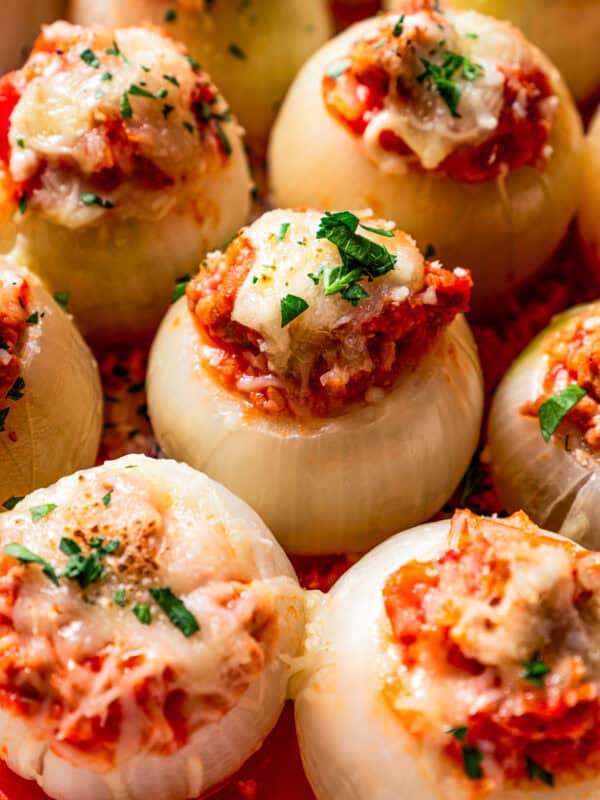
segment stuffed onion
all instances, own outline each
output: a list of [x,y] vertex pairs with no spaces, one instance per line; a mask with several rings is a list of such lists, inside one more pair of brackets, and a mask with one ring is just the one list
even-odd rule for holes
[[213,481],[183,465],[129,455],[92,470],[77,473],[25,498],[12,512],[0,515],[0,568],[3,592],[0,737],[4,761],[19,775],[33,779],[54,800],[184,800],[198,795],[231,775],[262,742],[283,707],[290,658],[297,653],[304,627],[304,600],[291,565],[262,522],[251,509]]
[[86,336],[105,344],[151,333],[167,307],[177,278],[190,270],[200,257],[230,236],[244,222],[249,208],[250,179],[238,129],[225,103],[208,78],[180,46],[155,31],[142,29],[85,29],[60,22],[45,28],[24,68],[3,78],[0,85],[0,246],[41,275],[54,291],[70,291],[72,313]]
[[561,315],[531,343],[509,370],[496,392],[490,418],[489,433],[490,456],[496,486],[501,500],[510,511],[521,506],[538,523],[594,548],[600,547],[600,302],[576,307]]
[[600,792],[598,724],[600,684],[597,655],[600,636],[600,555],[538,529],[521,512],[506,520],[485,519],[460,510],[452,520],[425,525],[390,539],[352,568],[319,604],[309,626],[306,650],[292,684],[303,762],[318,800],[474,800],[589,800]]
[[[459,9],[471,9],[485,14],[512,21],[535,44],[545,52],[561,72],[577,101],[587,100],[600,89],[600,55],[597,48],[597,41],[600,36],[600,4],[595,0],[511,0],[450,0],[450,6]],[[386,6],[393,9],[402,5],[398,0],[386,0]]]
[[204,471],[253,505],[288,551],[307,554],[363,551],[401,527],[426,519],[438,510],[456,487],[477,444],[482,411],[482,382],[475,346],[461,311],[467,310],[471,279],[465,270],[447,271],[438,263],[425,260],[410,237],[368,211],[331,213],[279,210],[267,213],[239,234],[226,251],[209,254],[198,274],[164,320],[151,351],[148,376],[148,407],[156,436],[165,453]]
[[432,244],[445,264],[470,267],[474,277],[474,306],[499,312],[498,295],[504,295],[538,270],[555,252],[577,207],[582,157],[582,126],[564,82],[550,62],[511,25],[471,12],[440,11],[436,3],[407,3],[405,13],[393,12],[357,24],[321,49],[303,68],[289,93],[276,124],[270,146],[271,183],[277,204],[293,206],[309,205],[331,209],[368,206],[409,232],[423,249]]
[[102,394],[96,362],[67,314],[35,277],[25,270],[0,264],[0,504],[9,509],[18,498],[79,468],[91,466],[96,459],[102,427]]
[[118,26],[150,22],[163,26],[166,32],[183,42],[208,71],[227,98],[234,112],[245,129],[250,143],[259,152],[264,150],[269,131],[286,91],[300,66],[331,34],[332,28],[326,0],[289,0],[283,3],[278,0],[260,0],[256,2],[232,2],[226,0],[111,0],[72,0],[72,11],[75,21],[87,25],[99,23]]
[[600,111],[594,119],[588,132],[584,173],[583,189],[578,221],[579,233],[585,260],[595,276],[600,280]]

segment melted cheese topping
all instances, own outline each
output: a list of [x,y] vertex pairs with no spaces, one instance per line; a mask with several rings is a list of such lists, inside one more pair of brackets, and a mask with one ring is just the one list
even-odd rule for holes
[[[305,212],[278,210],[266,214],[244,231],[253,251],[250,269],[236,297],[231,319],[258,332],[264,341],[264,349],[275,374],[283,376],[291,370],[307,375],[324,344],[335,330],[354,320],[358,328],[361,322],[377,317],[386,303],[403,301],[424,286],[424,260],[412,239],[406,234],[399,232],[392,223],[376,219],[367,211],[356,214],[368,226],[393,232],[393,237],[385,237],[359,227],[357,233],[386,248],[396,259],[394,269],[371,282],[360,281],[368,295],[355,308],[338,294],[325,296],[322,279],[315,283],[320,270],[340,266],[341,258],[337,246],[325,239],[317,239],[316,235],[323,215],[315,210]],[[281,301],[288,295],[300,297],[308,304],[308,309],[289,324],[282,328]],[[280,233],[289,225],[283,238]]]
[[[18,566],[14,559],[2,555],[0,613],[11,622],[3,627],[0,683],[36,736],[50,742],[53,750],[72,763],[99,770],[141,753],[170,754],[182,747],[199,727],[221,719],[278,653],[282,627],[301,616],[301,600],[296,581],[282,574],[269,577],[259,554],[262,533],[254,517],[245,518],[243,505],[205,477],[173,462],[154,462],[138,457],[128,457],[61,481],[30,496],[13,512],[0,515],[0,542],[18,542],[51,564],[58,574],[68,559],[59,549],[62,536],[77,542],[86,555],[94,535],[120,541],[116,552],[102,559],[110,573],[83,589],[75,580],[62,577],[56,586],[36,564]],[[195,617],[201,629],[187,638],[150,596],[150,588],[168,587]],[[143,624],[133,611],[136,603],[150,606],[151,624]],[[48,503],[57,506],[36,522],[31,510]],[[126,593],[121,608],[116,599],[118,591]]]
[[[534,50],[517,30],[508,24],[473,12],[454,12],[449,10],[443,14],[426,11],[405,15],[402,23],[403,37],[409,44],[400,54],[386,53],[382,56],[383,66],[392,78],[384,109],[374,115],[363,134],[367,154],[384,172],[403,173],[408,169],[406,158],[382,147],[381,134],[392,131],[412,149],[425,169],[435,169],[457,148],[463,145],[475,145],[487,137],[497,128],[504,102],[505,71],[520,69],[528,71],[539,65]],[[458,54],[467,58],[475,68],[475,75],[458,68],[450,79],[460,93],[456,116],[452,114],[450,107],[436,88],[435,83],[425,76],[427,63],[441,67],[447,54]],[[362,37],[373,45],[379,36],[382,28],[390,26],[390,14],[383,19],[375,21]],[[548,116],[552,117],[556,109],[556,100],[552,98],[547,104]],[[516,100],[514,110],[517,115],[526,113]],[[391,15],[392,22],[401,24],[399,15]],[[406,103],[407,89],[413,99]]]
[[[196,118],[194,104],[207,89],[210,96],[210,113],[223,115],[227,111],[205,74],[194,70],[182,47],[154,30],[135,28],[112,31],[104,29],[89,30],[59,22],[45,29],[34,53],[16,79],[22,94],[11,116],[9,139],[11,147],[10,170],[13,180],[20,183],[41,177],[28,204],[56,222],[73,228],[94,222],[109,212],[113,215],[158,218],[196,193],[198,181],[207,171],[221,168],[227,159],[220,143],[217,129]],[[108,209],[97,203],[85,204],[80,197],[85,192],[95,193],[115,207]],[[111,175],[106,187],[99,189],[94,181],[104,170]]]

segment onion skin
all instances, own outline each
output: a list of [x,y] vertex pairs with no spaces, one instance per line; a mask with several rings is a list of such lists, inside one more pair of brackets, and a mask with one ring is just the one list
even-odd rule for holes
[[[563,436],[556,435],[547,443],[543,440],[537,418],[522,415],[519,410],[525,403],[536,400],[540,396],[547,363],[544,351],[552,334],[580,314],[597,310],[600,314],[600,303],[574,307],[560,316],[533,341],[512,365],[496,391],[490,415],[488,437],[494,482],[501,502],[510,512],[522,508],[537,524],[559,532],[589,547],[596,548],[600,546],[600,483],[594,475],[600,468],[599,460],[591,455],[586,463],[579,463],[571,451],[567,451]],[[585,519],[581,518],[581,511],[585,511]],[[568,519],[572,508],[574,514]]]
[[30,307],[41,315],[36,325],[26,325],[21,350],[21,375],[25,382],[22,398],[12,403],[6,425],[7,431],[16,432],[16,441],[11,441],[6,432],[0,435],[0,503],[13,496],[23,496],[77,469],[92,466],[97,455],[102,429],[102,391],[97,364],[71,319],[56,303],[36,278],[25,272],[31,291]]
[[[383,601],[383,587],[388,576],[412,559],[428,561],[447,548],[450,522],[444,521],[423,525],[389,539],[351,568],[325,597],[315,593],[314,610],[309,624],[305,650],[291,684],[295,705],[296,721],[304,767],[318,800],[448,800],[472,800],[473,787],[444,773],[434,772],[428,762],[417,760],[417,748],[387,703],[379,697],[380,666],[382,662],[381,637],[387,623]],[[488,800],[587,800],[598,795],[597,779],[578,784],[558,785],[551,789],[537,784],[492,793]]]
[[528,166],[510,172],[505,179],[468,184],[429,173],[410,171],[404,176],[383,174],[365,155],[361,141],[345,130],[327,111],[322,98],[321,81],[328,65],[346,56],[354,40],[373,25],[373,19],[357,24],[327,44],[306,63],[289,92],[276,123],[270,143],[270,180],[276,203],[281,206],[335,209],[370,207],[381,217],[393,219],[400,228],[412,234],[423,251],[432,243],[441,261],[449,267],[461,266],[471,269],[475,284],[472,296],[474,311],[501,314],[501,301],[512,289],[537,272],[555,252],[577,208],[582,166],[583,137],[581,121],[562,78],[543,55],[539,56],[561,104],[548,142],[555,150],[543,171]]
[[[166,755],[149,755],[143,752],[105,771],[76,766],[55,752],[45,741],[35,738],[25,719],[12,716],[7,709],[0,709],[0,740],[7,765],[22,777],[35,780],[49,797],[62,800],[185,800],[208,791],[232,775],[259,746],[276,722],[284,705],[290,662],[300,649],[304,627],[304,598],[291,564],[264,524],[250,508],[221,486],[182,464],[138,456],[128,456],[104,465],[112,469],[135,469],[136,480],[142,479],[159,504],[181,506],[189,516],[195,513],[194,505],[203,501],[215,520],[214,530],[210,528],[216,540],[229,536],[231,552],[231,570],[248,569],[248,579],[263,580],[272,587],[273,599],[280,621],[276,653],[243,694],[237,705],[216,722],[206,724],[191,735],[187,746]],[[22,506],[29,508],[52,501],[59,505],[77,483],[79,472],[45,490],[41,490],[22,500]],[[227,566],[217,560],[210,567],[216,579],[227,575]],[[226,547],[216,544],[216,552],[228,552]],[[194,566],[190,564],[190,581],[194,581]]]
[[20,66],[39,32],[40,25],[66,16],[67,10],[67,0],[4,0],[0,5],[0,39],[2,43],[2,49],[0,53],[0,75]]
[[[197,10],[187,11],[172,0],[72,0],[71,15],[75,22],[86,25],[100,23],[116,26],[135,24],[146,21],[163,26],[168,9],[177,9],[177,20],[165,26],[166,31],[186,44],[192,55],[202,63],[228,100],[232,109],[246,130],[249,143],[258,153],[264,152],[268,135],[278,109],[290,84],[299,68],[312,53],[334,32],[326,0],[289,0],[285,3],[275,0],[263,0],[259,3],[243,4],[220,0],[212,5],[210,13],[201,10],[203,3],[197,3]],[[231,45],[237,46],[242,54],[231,51]]]
[[584,173],[583,187],[578,221],[579,233],[583,246],[583,253],[590,268],[600,279],[600,113],[597,113],[592,123],[587,136]]
[[84,336],[97,346],[109,346],[135,341],[153,334],[170,302],[177,279],[191,271],[208,251],[219,246],[243,225],[249,212],[251,179],[240,135],[236,123],[223,123],[233,151],[226,167],[203,178],[195,205],[189,208],[177,208],[158,220],[109,219],[75,230],[51,222],[29,208],[23,220],[6,220],[6,209],[0,239],[0,249],[39,275],[53,291],[70,291],[69,307]]
[[200,469],[227,486],[257,510],[288,553],[317,554],[366,550],[398,529],[428,518],[441,507],[457,486],[477,443],[482,412],[482,380],[475,346],[465,320],[460,316],[444,331],[430,353],[409,373],[401,376],[394,387],[377,404],[352,407],[343,416],[306,422],[248,414],[244,401],[223,389],[200,365],[200,339],[184,297],[167,313],[151,350],[148,375],[148,405],[156,436],[165,453]]
[[[471,9],[489,15],[509,20],[519,27],[530,40],[546,53],[563,75],[576,100],[580,102],[590,98],[600,87],[600,55],[597,49],[597,42],[600,35],[600,6],[594,0],[510,0],[450,0],[450,5],[458,9]],[[385,7],[392,8],[401,5],[395,0],[386,0]]]

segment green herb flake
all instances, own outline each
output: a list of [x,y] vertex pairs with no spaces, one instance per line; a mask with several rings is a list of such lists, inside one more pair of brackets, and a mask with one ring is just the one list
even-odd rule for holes
[[183,124],[184,128],[190,133],[194,133],[194,128],[193,124],[188,121],[184,121]]
[[136,84],[131,84],[127,92],[128,95],[142,97],[150,99],[156,99],[155,95],[149,91],[145,89],[140,85]]
[[126,592],[124,589],[120,589],[115,593],[114,597],[114,601],[117,606],[124,608],[126,604]]
[[93,206],[97,206],[101,208],[106,210],[110,210],[114,208],[114,204],[109,200],[104,199],[94,193],[90,192],[85,192],[80,194],[80,198],[83,203],[88,207]]
[[281,224],[280,230],[277,239],[277,241],[283,241],[285,238],[288,232],[290,227],[290,222],[286,222]]
[[454,738],[458,741],[463,742],[465,741],[468,733],[468,726],[457,726],[447,730],[446,733]]
[[417,78],[419,83],[425,83],[430,87],[435,89],[445,102],[452,116],[456,118],[461,118],[458,108],[461,96],[461,88],[454,82],[458,72],[458,77],[471,81],[483,75],[483,68],[479,65],[474,63],[467,57],[461,54],[449,52],[445,54],[441,66],[425,59],[420,59],[425,69]]
[[70,557],[72,556],[81,554],[81,548],[77,542],[72,539],[67,538],[63,537],[60,542],[59,548],[62,553]]
[[327,75],[332,79],[336,80],[340,77],[349,69],[351,65],[351,61],[347,60],[338,61],[331,65],[327,70]]
[[218,135],[222,146],[226,156],[230,156],[232,154],[233,150],[232,146],[228,137],[225,131],[220,123],[216,121],[216,126]]
[[308,277],[315,285],[319,285],[320,279],[322,272],[320,271],[317,273],[308,273]]
[[465,35],[467,39],[468,38],[473,40],[477,40],[479,37],[479,35],[475,33],[468,33]]
[[89,48],[80,53],[80,58],[88,65],[96,69],[100,68],[100,62],[96,54]]
[[403,25],[406,15],[402,14],[396,23],[393,29],[393,36],[396,37],[402,36],[403,32]]
[[465,773],[470,780],[480,780],[483,776],[483,772],[481,768],[481,763],[483,759],[483,754],[477,747],[470,745],[463,745],[462,748],[463,764]]
[[185,295],[187,286],[190,280],[183,280],[185,281],[178,282],[175,287],[173,293],[172,299],[172,303],[176,302]]
[[113,76],[111,72],[109,71],[105,71],[101,78],[101,81],[106,82],[111,81],[113,80]]
[[281,307],[281,327],[284,328],[309,308],[308,304],[304,299],[291,294],[289,294],[282,298],[280,303]]
[[70,295],[70,291],[58,291],[54,293],[54,300],[64,309],[62,310],[68,311],[68,306]]
[[437,254],[436,249],[431,243],[429,243],[426,248],[424,255],[425,260],[429,261],[434,258],[435,258]]
[[555,782],[554,779],[554,775],[532,759],[527,756],[526,763],[527,774],[530,781],[539,780],[548,786],[553,787]]
[[10,411],[10,408],[5,408],[1,410],[0,411],[0,432],[4,432],[5,430],[5,426],[6,420]]
[[2,505],[7,510],[13,510],[20,501],[25,498],[22,496],[12,496],[5,501]]
[[24,149],[25,147],[24,139],[22,138],[18,138],[17,140],[17,144],[19,148]]
[[58,578],[54,569],[48,562],[27,548],[17,543],[8,543],[3,549],[6,554],[16,559],[22,564],[36,564],[42,567],[42,571],[55,585],[59,584]]
[[36,523],[45,518],[58,507],[54,504],[44,504],[30,508],[30,514],[33,522]]
[[173,8],[168,8],[164,15],[164,19],[165,23],[169,24],[173,24],[177,19],[177,10]]
[[172,623],[188,638],[200,630],[200,626],[194,616],[180,599],[172,592],[170,588],[164,588],[150,589],[150,594]]
[[360,227],[368,231],[381,236],[389,238],[393,238],[395,235],[394,231],[378,228],[368,226],[360,223]]
[[142,624],[149,625],[151,624],[151,615],[150,608],[147,604],[143,603],[137,603],[132,610],[135,615]]
[[133,110],[129,98],[128,93],[124,92],[121,97],[120,112],[122,118],[127,119],[131,119],[133,115]]
[[540,659],[539,653],[536,653],[531,660],[523,662],[523,666],[525,670],[522,676],[524,679],[529,681],[539,688],[543,688],[545,676],[551,672],[551,668],[546,663]]
[[174,110],[174,106],[165,103],[163,106],[162,110],[162,114],[164,119],[167,120],[170,115]]
[[234,43],[230,43],[228,47],[229,52],[236,58],[240,60],[244,60],[247,58],[246,54],[239,45]]
[[539,423],[542,436],[545,442],[549,442],[552,436],[564,418],[588,392],[577,384],[571,384],[559,393],[551,397],[540,406],[538,413]]
[[188,54],[185,57],[190,66],[195,73],[201,69],[201,64],[192,56]]
[[110,507],[112,499],[113,490],[109,490],[102,498],[102,502],[104,506],[109,507]]
[[28,201],[26,193],[22,193],[19,199],[18,203],[18,207],[21,215],[25,215],[27,208]]
[[350,302],[353,306],[357,306],[361,300],[369,297],[369,295],[360,284],[352,283],[341,290],[341,295],[346,301]]
[[7,393],[6,396],[7,399],[17,400],[21,399],[24,395],[25,382],[22,377],[18,377],[15,381],[12,386]]
[[167,74],[163,74],[163,78],[177,87],[181,86],[180,85],[178,80],[175,75]]

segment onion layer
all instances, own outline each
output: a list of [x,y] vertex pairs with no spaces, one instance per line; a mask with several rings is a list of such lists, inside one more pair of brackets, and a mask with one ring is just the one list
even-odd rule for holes
[[583,246],[584,255],[590,267],[596,274],[600,276],[600,113],[597,113],[592,123],[587,137],[583,187],[578,222],[580,236]]
[[482,410],[482,383],[475,345],[464,318],[459,317],[441,335],[434,347],[413,369],[400,376],[394,387],[375,403],[354,406],[338,417],[305,421],[249,414],[244,402],[221,387],[201,365],[200,338],[183,298],[168,313],[153,345],[148,371],[148,399],[151,418],[159,443],[166,453],[202,470],[231,489],[256,509],[288,552],[310,554],[366,550],[399,528],[418,523],[435,513],[451,495],[467,465],[478,440]]
[[177,2],[170,0],[72,0],[72,16],[76,22],[86,25],[100,23],[115,26],[138,24],[144,20],[163,25],[168,11],[176,11],[176,17],[165,27],[169,33],[186,44],[191,53],[202,63],[222,91],[246,131],[250,144],[259,151],[264,149],[270,128],[287,89],[300,66],[333,32],[326,0],[289,0],[285,3],[275,0],[263,0],[259,3],[219,2],[210,4]]
[[70,318],[57,304],[34,276],[23,270],[18,270],[29,283],[31,297],[30,310],[38,313],[38,323],[26,325],[20,350],[21,376],[25,383],[22,397],[11,404],[4,431],[0,436],[0,503],[13,496],[22,496],[33,490],[52,482],[76,469],[91,466],[96,458],[102,427],[102,391],[96,362]]
[[328,66],[346,57],[354,41],[375,24],[370,19],[352,27],[319,50],[301,70],[286,99],[275,126],[270,146],[270,180],[277,204],[283,207],[314,207],[332,209],[371,207],[380,217],[393,219],[399,227],[414,236],[423,251],[432,243],[443,263],[448,267],[461,266],[471,269],[475,283],[473,298],[475,310],[486,309],[498,313],[497,299],[535,272],[554,254],[576,210],[580,183],[583,139],[580,118],[562,78],[542,54],[538,54],[560,103],[549,140],[552,154],[544,168],[524,167],[510,172],[505,178],[477,183],[456,182],[430,172],[409,171],[406,175],[387,175],[366,157],[363,144],[329,114],[323,101],[321,83]]
[[548,444],[543,440],[537,418],[523,415],[520,410],[526,403],[533,402],[543,393],[542,385],[548,365],[545,350],[552,334],[565,326],[579,315],[597,310],[600,314],[600,303],[578,306],[561,315],[531,343],[506,374],[495,395],[490,416],[488,435],[495,484],[501,501],[510,512],[522,508],[537,524],[562,533],[591,548],[600,547],[600,460],[582,449],[575,436],[564,437],[556,433]]

